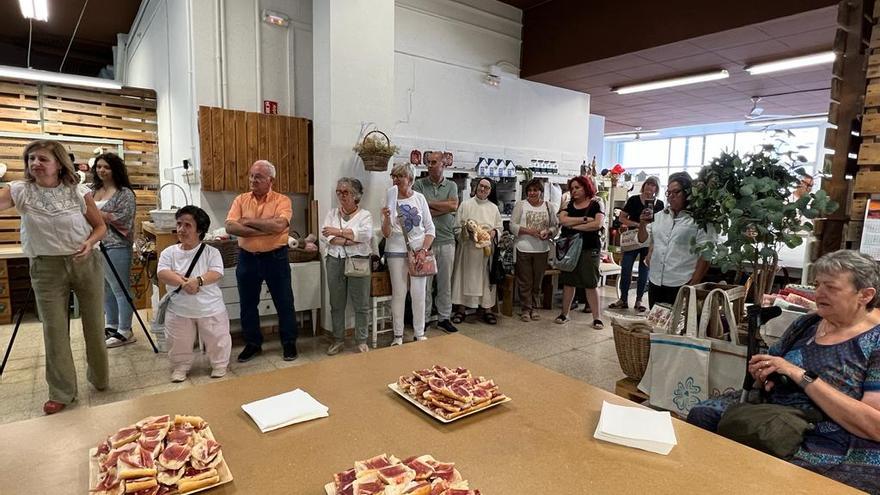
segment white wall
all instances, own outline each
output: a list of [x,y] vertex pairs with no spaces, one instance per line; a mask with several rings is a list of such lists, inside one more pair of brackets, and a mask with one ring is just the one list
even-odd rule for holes
[[[262,99],[277,100],[280,114],[312,118],[312,91],[311,0],[148,0],[143,3],[130,37],[127,51],[126,84],[155,89],[157,93],[160,148],[160,180],[162,184],[172,181],[184,187],[191,202],[204,208],[212,219],[212,229],[221,227],[235,193],[202,192],[198,177],[191,185],[184,179],[182,165],[183,159],[190,159],[199,177],[198,105],[262,112]],[[294,228],[301,232],[305,230],[306,195],[291,195],[294,202]],[[260,16],[263,8],[287,15],[292,19],[288,28],[272,26],[262,22]],[[163,191],[163,206],[183,205],[182,194],[167,186]]]
[[[398,0],[395,15],[395,140],[402,146],[401,156],[408,156],[409,149],[444,149],[454,152],[457,167],[474,166],[479,155],[498,153],[519,163],[534,159],[556,160],[562,173],[575,173],[587,154],[589,95],[522,80],[517,77],[520,50],[521,14],[519,10],[492,0]],[[483,83],[489,67],[498,63],[506,72],[498,88]]]
[[604,137],[605,117],[600,115],[590,114],[588,124],[589,129],[588,134],[587,159],[588,164],[594,156],[598,164],[602,165],[606,169],[604,159]]
[[[125,85],[155,89],[157,93],[157,114],[159,138],[159,154],[160,184],[168,183],[168,171],[174,175],[174,182],[183,186],[189,200],[198,203],[198,187],[188,185],[182,176],[182,168],[171,169],[175,167],[181,167],[184,159],[192,160],[196,153],[193,146],[198,138],[193,125],[195,114],[190,74],[189,9],[186,1],[152,0],[143,4],[128,41],[126,53]],[[163,189],[162,205],[165,209],[173,205],[180,206],[187,204],[178,188],[170,186]]]

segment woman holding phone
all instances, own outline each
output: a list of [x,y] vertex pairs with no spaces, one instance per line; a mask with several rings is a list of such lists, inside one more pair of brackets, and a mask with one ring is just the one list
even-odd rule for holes
[[[648,282],[649,268],[645,262],[648,252],[647,245],[624,252],[621,264],[620,288],[620,299],[609,305],[609,309],[627,309],[633,266],[636,260],[639,259],[636,302],[634,308],[639,312],[643,312],[647,309],[643,302],[643,296],[646,291]],[[642,184],[640,194],[632,196],[628,199],[618,218],[622,226],[621,230],[638,229],[639,219],[643,211],[648,210],[653,214],[664,209],[664,202],[656,199],[659,188],[658,178],[650,175]]]

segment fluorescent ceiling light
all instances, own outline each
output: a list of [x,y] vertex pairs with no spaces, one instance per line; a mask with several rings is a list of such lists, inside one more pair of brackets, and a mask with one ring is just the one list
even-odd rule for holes
[[836,54],[832,51],[790,58],[746,67],[745,70],[752,75],[762,74],[816,65],[833,62],[836,58]]
[[698,83],[728,78],[729,74],[727,70],[719,70],[713,72],[675,78],[645,83],[618,87],[611,90],[620,94],[627,94],[654,90]]
[[823,114],[821,115],[813,115],[783,119],[769,120],[755,120],[746,122],[746,126],[756,127],[761,127],[773,125],[800,124],[814,122],[823,122],[827,123],[827,114]]
[[25,18],[32,19],[39,21],[48,21],[48,11],[47,0],[19,0],[19,2],[22,14]]
[[616,140],[639,139],[649,137],[655,137],[660,135],[660,133],[652,131],[650,132],[629,133],[619,134],[610,134],[605,136],[605,139],[610,140]]
[[0,77],[61,84],[96,88],[111,89],[120,89],[123,85],[115,80],[77,75],[59,73],[47,71],[0,65]]

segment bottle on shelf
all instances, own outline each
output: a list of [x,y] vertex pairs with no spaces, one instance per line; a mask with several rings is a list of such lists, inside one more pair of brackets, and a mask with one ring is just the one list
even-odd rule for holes
[[594,155],[590,164],[590,175],[594,178],[598,176],[598,165],[596,160],[596,156]]
[[550,164],[550,173],[552,174],[556,174],[558,173],[558,169],[556,161],[551,161]]

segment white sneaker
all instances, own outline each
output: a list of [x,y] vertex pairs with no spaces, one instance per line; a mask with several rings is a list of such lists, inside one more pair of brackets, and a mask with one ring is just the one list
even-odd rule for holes
[[328,355],[332,356],[337,354],[344,349],[344,342],[340,341],[338,341],[330,345],[327,351],[327,355]]
[[220,378],[224,377],[227,373],[227,369],[224,367],[220,368],[216,368],[212,369],[212,371],[210,375],[211,378]]
[[357,346],[357,349],[359,353],[365,353],[369,351],[369,348],[367,344],[363,343]]
[[138,340],[134,336],[131,330],[126,331],[122,330],[105,339],[105,343],[107,348],[114,348],[119,347],[136,342]]
[[426,341],[427,340],[427,336],[423,335],[419,336],[415,336],[414,338],[414,342],[422,341]]
[[392,343],[391,342],[390,346],[399,346],[403,344],[403,338],[401,337],[394,337]]
[[174,370],[171,374],[171,381],[174,383],[179,383],[185,381],[187,377],[187,371],[183,370]]

